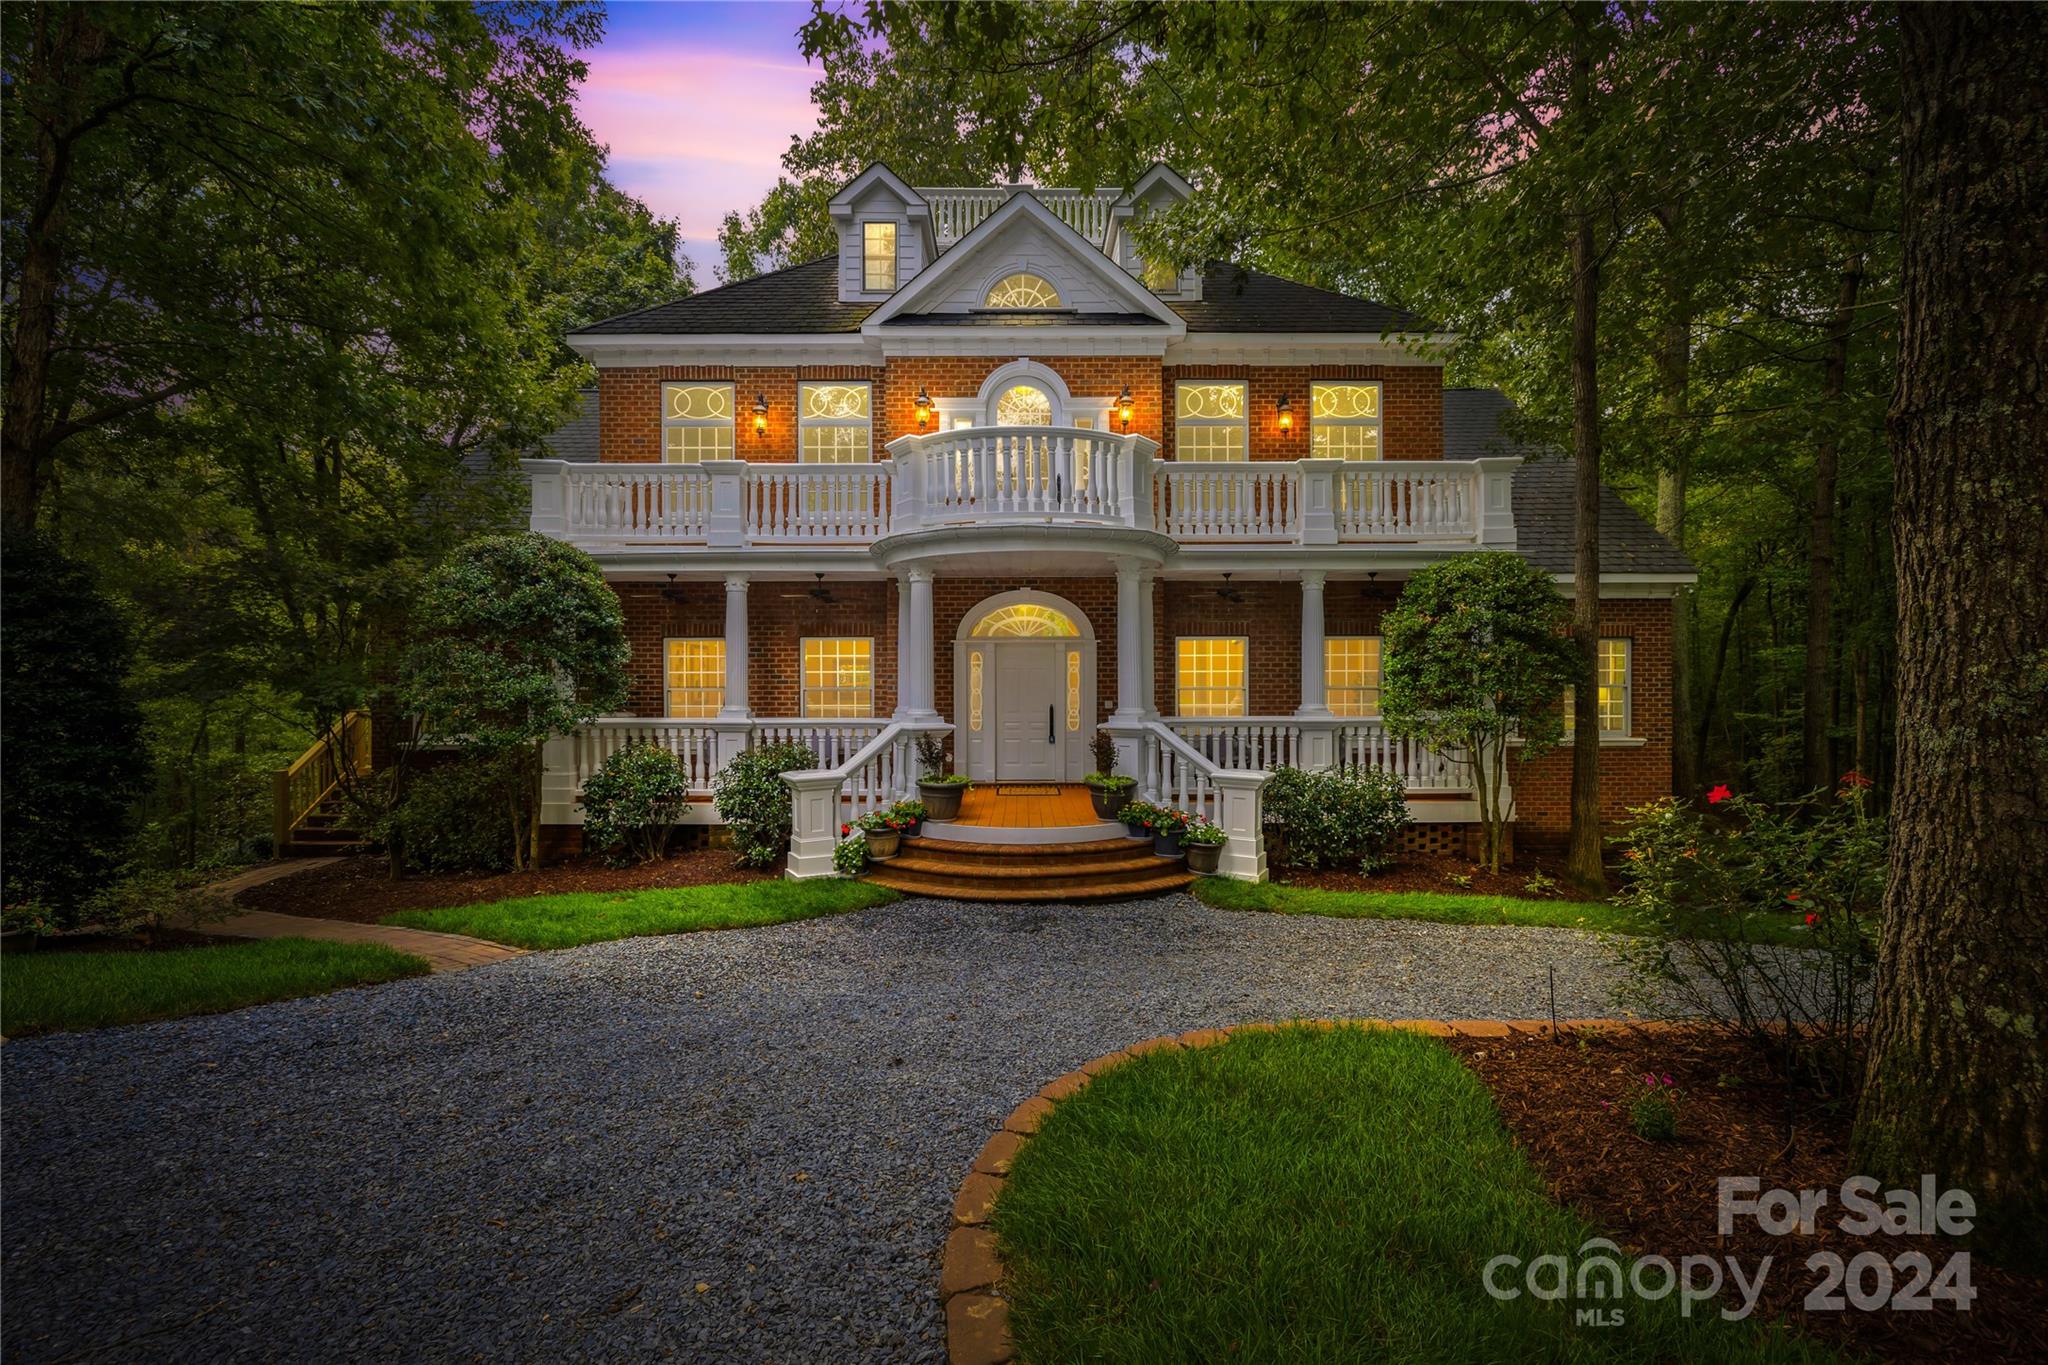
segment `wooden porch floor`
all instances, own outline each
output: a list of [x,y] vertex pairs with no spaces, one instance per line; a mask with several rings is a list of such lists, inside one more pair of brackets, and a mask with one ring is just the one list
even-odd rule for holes
[[1041,784],[977,782],[964,796],[960,813],[952,823],[983,827],[1032,828],[1082,826],[1096,823],[1088,788],[1079,784],[1061,784],[1056,795],[1002,795],[998,788],[1052,785]]

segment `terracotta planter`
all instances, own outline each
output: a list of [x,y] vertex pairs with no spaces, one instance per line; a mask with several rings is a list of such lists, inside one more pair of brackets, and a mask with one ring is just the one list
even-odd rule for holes
[[1178,831],[1155,831],[1153,835],[1153,854],[1163,858],[1180,859],[1182,852]]
[[968,783],[935,783],[919,781],[920,798],[926,807],[928,821],[948,821],[957,817]]
[[1223,845],[1209,845],[1189,844],[1184,846],[1184,853],[1189,870],[1198,873],[1213,874],[1219,866]]
[[871,861],[885,861],[896,856],[899,851],[902,834],[896,830],[870,831],[866,836],[868,855]]
[[1122,807],[1130,802],[1133,788],[1128,786],[1108,787],[1093,783],[1088,783],[1094,812],[1099,819],[1110,821],[1116,820]]

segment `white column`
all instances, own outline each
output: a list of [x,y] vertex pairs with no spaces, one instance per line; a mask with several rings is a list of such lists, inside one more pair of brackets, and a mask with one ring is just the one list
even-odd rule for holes
[[1155,579],[1150,573],[1141,573],[1138,590],[1140,610],[1139,647],[1139,699],[1141,715],[1148,720],[1157,718],[1155,674],[1155,622],[1154,599]]
[[909,584],[910,636],[914,655],[910,662],[906,682],[900,681],[898,686],[908,686],[911,699],[907,719],[914,721],[933,721],[939,719],[935,706],[933,608],[933,584],[931,570],[911,568],[906,575]]
[[1319,571],[1303,571],[1300,575],[1301,606],[1300,610],[1301,684],[1297,715],[1306,718],[1323,718],[1329,716],[1325,656],[1325,613],[1324,608],[1326,575]]
[[901,721],[910,714],[911,667],[914,654],[910,628],[911,606],[911,593],[908,574],[896,578],[898,596],[895,639],[896,675],[896,704],[892,714],[893,719]]
[[792,793],[792,831],[785,876],[790,879],[808,879],[838,875],[833,860],[841,811],[841,796],[846,778],[821,770],[808,770],[781,774]]
[[1229,837],[1219,862],[1218,875],[1235,880],[1261,882],[1267,878],[1267,864],[1263,841],[1261,791],[1269,777],[1267,773],[1226,770],[1213,774],[1210,779],[1217,791],[1218,804],[1217,822]]
[[725,694],[719,718],[733,720],[749,718],[752,714],[749,695],[749,635],[748,600],[749,578],[744,575],[732,575],[725,579],[724,643],[725,647]]
[[1142,569],[1136,564],[1119,564],[1117,571],[1117,705],[1112,719],[1118,722],[1131,722],[1143,719],[1145,708],[1142,681],[1142,668],[1144,611],[1141,598],[1145,583]]

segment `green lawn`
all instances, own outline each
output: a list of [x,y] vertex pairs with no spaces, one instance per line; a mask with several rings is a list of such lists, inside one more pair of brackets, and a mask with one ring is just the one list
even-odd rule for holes
[[[1405,919],[1460,924],[1533,925],[1631,934],[1643,931],[1624,909],[1608,903],[1471,894],[1420,892],[1339,892],[1272,883],[1250,883],[1211,877],[1199,880],[1192,890],[1204,902],[1220,909],[1357,918]],[[1792,916],[1752,915],[1747,928],[1750,941],[1799,945],[1812,941],[1803,924]]]
[[430,968],[423,959],[382,946],[288,938],[160,951],[77,952],[17,951],[0,956],[0,1031],[10,1037],[53,1031],[73,1030],[224,1011],[260,1003],[423,974]]
[[1698,1361],[1776,1362],[1833,1359],[1776,1327],[1723,1321],[1705,1304],[1683,1319],[1677,1300],[1627,1299],[1624,1326],[1576,1325],[1571,1300],[1537,1300],[1515,1272],[1499,1272],[1495,1283],[1524,1290],[1510,1302],[1488,1296],[1481,1275],[1493,1256],[1573,1255],[1597,1231],[1547,1198],[1542,1180],[1514,1148],[1483,1085],[1441,1043],[1407,1032],[1349,1028],[1240,1034],[1221,1047],[1149,1054],[1106,1073],[1053,1111],[1020,1154],[992,1217],[1005,1256],[1018,1358],[1035,1362],[1229,1362]]
[[577,893],[519,898],[467,906],[399,912],[385,917],[386,923],[461,934],[530,949],[560,948],[630,937],[766,925],[866,908],[898,899],[897,892],[870,883],[840,879],[766,881],[633,891]]

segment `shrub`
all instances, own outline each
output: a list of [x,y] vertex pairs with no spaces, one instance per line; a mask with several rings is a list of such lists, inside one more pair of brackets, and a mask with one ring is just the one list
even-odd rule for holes
[[0,822],[5,828],[4,902],[23,906],[14,919],[36,918],[58,928],[76,922],[87,898],[114,878],[125,857],[131,809],[147,778],[140,714],[125,688],[133,654],[127,630],[88,572],[34,532],[10,533],[0,554],[0,590],[6,606],[0,614],[0,696]]
[[586,846],[602,853],[615,866],[653,862],[665,853],[675,824],[681,818],[688,796],[688,783],[672,753],[651,744],[634,742],[611,754],[583,784],[584,832]]
[[1090,742],[1090,755],[1096,771],[1084,780],[1091,782],[1102,782],[1110,778],[1115,772],[1117,753],[1114,738],[1105,731],[1098,730]]
[[835,845],[833,859],[835,869],[843,876],[856,877],[864,871],[868,862],[868,849],[865,832],[854,831]]
[[396,807],[379,815],[371,828],[374,838],[387,845],[395,841],[406,869],[423,872],[504,871],[514,866],[514,830],[505,813],[530,779],[522,754],[505,759],[467,758],[430,767],[410,777]]
[[[1856,1079],[1854,1030],[1867,1018],[1874,957],[1870,932],[1881,906],[1886,867],[1882,824],[1864,813],[1862,789],[1846,785],[1836,803],[1768,803],[1737,796],[1720,799],[1711,818],[1668,798],[1634,809],[1620,837],[1627,886],[1617,898],[1644,931],[1615,945],[1629,973],[1627,1000],[1644,1013],[1700,1016],[1763,1054],[1803,1064],[1828,1086],[1846,1091]],[[1813,952],[1758,942],[1760,921],[1778,928],[1793,918],[1812,933]]]
[[1367,874],[1392,866],[1396,840],[1408,820],[1403,783],[1398,775],[1375,769],[1358,768],[1316,772],[1283,766],[1275,769],[1262,794],[1264,825],[1278,829],[1283,837],[1275,843],[1277,859],[1290,868],[1306,870],[1354,863]]
[[713,779],[714,804],[729,827],[739,866],[755,868],[769,867],[786,854],[791,836],[793,796],[781,773],[814,769],[818,761],[809,746],[786,741],[747,750],[728,763]]
[[942,732],[928,731],[920,734],[916,741],[916,755],[924,780],[933,781],[940,780],[947,768],[946,740]]

